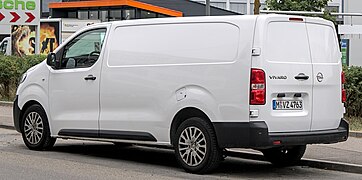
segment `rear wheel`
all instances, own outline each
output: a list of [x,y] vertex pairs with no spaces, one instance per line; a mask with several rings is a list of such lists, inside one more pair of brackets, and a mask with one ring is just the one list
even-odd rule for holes
[[25,144],[29,149],[34,150],[43,150],[50,149],[55,143],[56,139],[51,137],[50,135],[50,131],[47,117],[44,110],[43,109],[40,105],[36,104],[31,106],[25,111],[22,122],[22,137]]
[[285,147],[280,147],[263,150],[262,149],[262,154],[263,152],[265,158],[273,164],[280,167],[296,165],[304,155],[306,149],[306,145],[301,145],[297,146]]
[[178,128],[174,139],[175,145],[175,154],[177,159],[179,163],[187,172],[196,173],[200,174],[207,173],[215,169],[219,164],[222,159],[222,150],[218,147],[216,137],[213,129],[211,125],[204,120],[200,118],[195,117],[185,120]]

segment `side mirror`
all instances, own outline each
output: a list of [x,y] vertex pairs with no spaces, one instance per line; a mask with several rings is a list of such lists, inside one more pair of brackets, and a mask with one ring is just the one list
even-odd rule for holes
[[56,60],[56,54],[52,52],[48,54],[47,57],[47,65],[48,65],[55,69],[60,69],[60,62]]

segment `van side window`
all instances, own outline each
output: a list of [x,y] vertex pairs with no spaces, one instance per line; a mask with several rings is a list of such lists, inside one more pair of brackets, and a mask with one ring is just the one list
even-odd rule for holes
[[62,69],[83,68],[91,67],[98,59],[101,52],[106,32],[106,29],[98,29],[94,30],[88,31],[78,36],[72,40],[65,46],[62,57],[61,62]]

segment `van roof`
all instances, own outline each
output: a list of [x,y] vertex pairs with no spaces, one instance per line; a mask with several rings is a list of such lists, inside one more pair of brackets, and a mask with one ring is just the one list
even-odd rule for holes
[[129,25],[156,24],[171,23],[194,22],[213,22],[217,21],[226,22],[232,22],[236,21],[245,20],[256,19],[268,22],[269,21],[283,20],[288,21],[292,18],[301,18],[305,22],[320,24],[326,25],[333,26],[333,22],[317,17],[311,17],[291,15],[270,14],[266,14],[264,15],[242,15],[220,16],[209,16],[187,17],[174,17],[162,18],[142,19],[128,20],[108,22],[103,23],[101,24],[123,25]]

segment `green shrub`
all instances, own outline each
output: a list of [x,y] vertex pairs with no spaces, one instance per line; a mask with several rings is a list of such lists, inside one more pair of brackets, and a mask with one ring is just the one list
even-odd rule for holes
[[362,67],[350,66],[352,67],[344,67],[345,76],[346,80],[345,88],[347,92],[347,102],[345,103],[346,111],[346,115],[347,117],[351,116],[358,117],[362,117]]
[[26,56],[22,57],[12,56],[8,56],[0,55],[0,100],[3,100],[10,101],[14,99],[15,95],[16,88],[18,84],[19,79],[23,73],[24,73],[31,67],[39,63],[44,60],[47,56],[38,55]]

